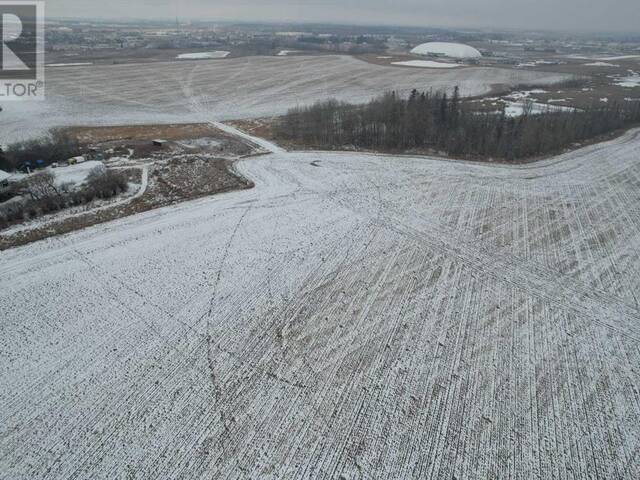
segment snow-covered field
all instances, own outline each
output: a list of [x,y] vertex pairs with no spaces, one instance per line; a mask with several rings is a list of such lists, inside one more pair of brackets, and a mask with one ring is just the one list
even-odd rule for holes
[[567,77],[560,74],[489,68],[474,68],[441,70],[401,69],[396,67],[375,65],[346,56],[280,56],[226,59],[220,62],[207,62],[186,60],[140,64],[97,65],[80,68],[72,67],[56,67],[47,71],[47,100],[42,102],[2,102],[0,144],[40,135],[52,127],[68,125],[107,125],[194,122],[246,118],[284,113],[290,107],[332,97],[345,101],[362,102],[392,88],[406,93],[413,89],[451,89],[458,84],[463,94],[476,95],[488,92],[493,84],[547,83]]
[[640,479],[640,255],[640,130],[611,141],[529,166],[507,167],[416,158],[348,153],[278,153],[241,161],[237,170],[256,182],[255,188],[168,207],[0,253],[0,477],[9,479],[70,478],[411,478]]
[[393,62],[390,64],[394,65],[414,67],[427,68],[443,68],[447,69],[460,67],[462,65],[449,63],[440,62],[425,60],[410,60],[408,61]]
[[213,59],[226,58],[231,53],[227,51],[209,51],[211,52],[206,52],[186,53],[180,54],[175,58],[180,59],[188,60],[203,59]]

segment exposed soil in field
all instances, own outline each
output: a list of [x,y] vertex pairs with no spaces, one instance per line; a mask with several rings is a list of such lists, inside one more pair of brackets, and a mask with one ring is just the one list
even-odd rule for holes
[[173,141],[206,137],[220,137],[228,141],[236,141],[235,137],[227,134],[207,123],[187,123],[183,124],[130,125],[108,126],[80,126],[65,128],[66,132],[76,138],[83,144],[92,144],[116,141],[128,141],[132,140],[139,141],[161,139]]

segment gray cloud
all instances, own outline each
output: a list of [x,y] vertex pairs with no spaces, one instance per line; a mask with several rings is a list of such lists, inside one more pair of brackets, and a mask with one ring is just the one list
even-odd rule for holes
[[263,21],[276,22],[299,21],[426,26],[439,26],[556,29],[639,32],[640,4],[639,0],[610,0],[597,2],[590,0],[486,0],[479,1],[469,0],[448,1],[444,0],[324,0],[273,0],[269,1],[249,0],[234,1],[224,0],[49,0],[46,6],[49,15],[59,17],[146,18],[173,18],[177,16],[188,19]]

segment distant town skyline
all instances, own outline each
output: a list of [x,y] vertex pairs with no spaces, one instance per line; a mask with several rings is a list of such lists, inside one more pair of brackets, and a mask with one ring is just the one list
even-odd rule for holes
[[83,18],[160,19],[174,18],[228,21],[267,22],[324,22],[331,23],[439,27],[450,27],[512,29],[537,29],[639,33],[640,5],[637,0],[616,0],[609,2],[593,2],[586,0],[541,0],[534,2],[519,0],[485,0],[481,2],[469,0],[459,0],[455,2],[444,0],[397,0],[391,3],[386,0],[274,0],[267,2],[256,0],[245,0],[232,2],[216,0],[113,0],[108,2],[93,0],[51,0],[46,3],[47,14],[52,17]]

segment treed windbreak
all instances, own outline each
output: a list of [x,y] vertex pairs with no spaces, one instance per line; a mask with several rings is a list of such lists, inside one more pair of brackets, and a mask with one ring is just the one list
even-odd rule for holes
[[457,86],[452,96],[442,93],[412,91],[408,99],[390,91],[364,105],[353,105],[332,100],[320,102],[308,107],[299,107],[289,110],[277,127],[276,134],[281,138],[309,146],[335,149],[356,148],[395,151],[427,149],[455,156],[515,161],[557,152],[572,145],[640,122],[640,103],[622,104],[613,102],[604,106],[596,105],[582,110],[566,111],[550,111],[532,114],[530,104],[526,104],[522,116],[510,117],[504,112],[479,112],[463,108]]

